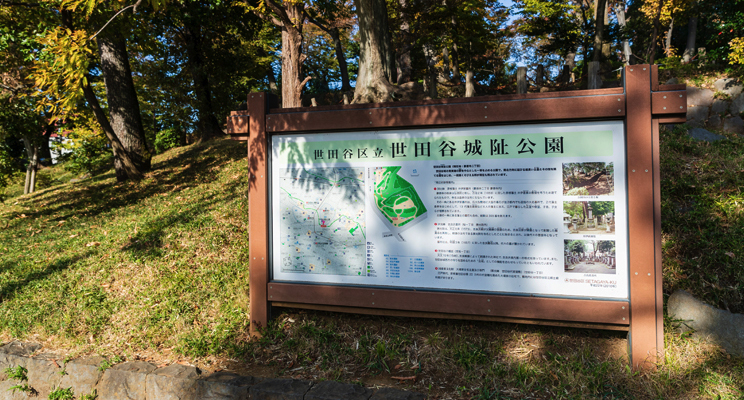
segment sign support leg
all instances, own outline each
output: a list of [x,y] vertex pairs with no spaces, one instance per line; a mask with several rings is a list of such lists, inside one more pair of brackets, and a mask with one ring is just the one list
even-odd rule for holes
[[658,128],[658,123],[652,120],[651,101],[652,69],[650,65],[632,65],[625,68],[626,107],[628,200],[630,311],[630,358],[633,369],[653,369],[660,353],[663,349],[663,324],[660,271],[661,261],[658,252],[657,230],[660,226],[659,211],[655,203],[658,197]]
[[249,116],[248,158],[249,166],[249,251],[250,335],[255,336],[260,336],[260,329],[267,326],[270,310],[267,291],[268,277],[268,261],[269,247],[267,186],[268,172],[267,167],[268,163],[267,159],[268,155],[266,129],[267,94],[262,92],[248,94],[247,100]]

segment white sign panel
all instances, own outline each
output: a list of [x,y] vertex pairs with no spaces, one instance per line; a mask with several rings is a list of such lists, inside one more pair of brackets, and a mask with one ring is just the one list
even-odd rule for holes
[[616,299],[628,299],[627,218],[624,133],[623,122],[607,122],[392,131],[272,136],[271,174],[272,279],[278,281],[328,283],[354,285]]

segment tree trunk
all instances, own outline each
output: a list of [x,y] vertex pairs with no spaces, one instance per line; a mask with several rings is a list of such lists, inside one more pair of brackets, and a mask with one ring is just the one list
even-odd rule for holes
[[605,0],[605,5],[603,13],[603,32],[602,51],[602,55],[605,60],[606,66],[609,67],[609,62],[611,54],[611,43],[608,39],[608,35],[604,34],[608,32],[608,27],[610,23],[610,1]]
[[357,11],[360,40],[359,70],[354,95],[353,103],[385,102],[393,100],[395,89],[391,84],[393,58],[391,54],[387,16],[386,4],[384,0],[354,0]]
[[93,90],[90,85],[91,77],[86,75],[87,82],[83,87],[83,92],[86,99],[94,113],[96,119],[110,143],[114,157],[114,161],[115,173],[118,181],[123,181],[127,179],[140,180],[143,176],[143,171],[140,171],[130,157],[128,153],[114,131]]
[[35,191],[36,172],[38,168],[38,159],[39,145],[30,139],[25,137],[23,139],[24,146],[29,160],[29,162],[27,166],[25,183],[24,188],[24,194],[29,194]]
[[202,28],[192,17],[187,15],[185,19],[182,34],[186,50],[187,58],[187,63],[193,82],[193,88],[196,101],[197,119],[198,117],[197,126],[200,132],[199,141],[205,141],[217,137],[222,136],[223,132],[217,119],[214,114],[210,82],[206,64],[203,53],[203,37]]
[[687,42],[685,50],[683,54],[683,61],[688,64],[692,59],[695,54],[697,23],[698,19],[696,15],[689,18],[688,29],[688,33]]
[[602,47],[604,39],[604,32],[605,18],[603,14],[605,10],[607,0],[595,0],[595,17],[594,21],[595,23],[594,42],[593,53],[593,57],[592,61],[600,62],[602,57]]
[[346,92],[352,90],[350,83],[348,72],[348,68],[342,43],[340,37],[340,32],[338,28],[333,28],[328,31],[334,42],[336,57],[338,62],[342,80],[342,91]]
[[302,79],[302,65],[306,57],[302,52],[303,40],[304,3],[301,2],[296,4],[286,6],[286,12],[290,21],[296,21],[292,24],[284,24],[281,29],[282,33],[282,104],[284,108],[302,107],[301,96],[303,88],[310,78]]
[[459,52],[457,40],[453,39],[457,37],[458,28],[458,24],[453,9],[450,23],[452,32],[451,33],[453,40],[451,62],[452,80],[455,82],[460,83],[461,75],[460,77],[459,62]]
[[[625,9],[626,5],[624,0],[621,0],[616,3],[615,12],[618,22],[618,24],[622,33],[626,28],[626,22]],[[628,38],[622,40],[623,49],[623,53],[624,61],[625,65],[630,65],[631,61],[632,52],[630,46]]]
[[[590,44],[587,36],[584,36],[584,40],[582,40],[582,54],[584,62],[582,64],[582,80],[587,76],[589,56],[589,52]],[[581,1],[580,0],[579,4],[581,12],[580,14],[582,25],[587,32],[590,31],[590,24],[586,14],[589,0]]]
[[[140,169],[139,165],[135,162],[127,149],[119,138],[102,108],[90,84],[92,80],[91,76],[86,74],[85,83],[82,88],[86,100],[93,111],[95,117],[111,145],[114,158],[115,173],[118,181],[123,181],[127,179],[138,180],[142,179],[144,170]],[[61,14],[63,24],[67,29],[74,30],[71,11],[62,9]],[[105,63],[108,69],[112,69],[110,57],[106,58],[101,56],[101,68]],[[126,59],[126,71],[125,76],[121,79],[127,79],[131,83],[131,73],[129,72],[128,57]],[[149,170],[149,152],[147,152],[147,166]],[[114,109],[109,99],[109,108]],[[139,108],[137,103],[137,115],[139,118]],[[126,56],[126,49],[124,46],[124,53]],[[115,81],[112,74],[111,80]]]
[[474,97],[476,93],[475,91],[474,78],[474,73],[472,69],[467,69],[466,74],[466,78],[465,87],[466,85],[465,97]]
[[396,55],[398,70],[397,82],[399,85],[411,82],[412,72],[411,50],[413,49],[413,36],[410,31],[410,15],[408,11],[408,2],[405,0],[399,0],[401,11],[400,38],[401,46]]
[[674,23],[674,18],[671,18],[671,20],[669,28],[666,35],[665,42],[665,54],[668,58],[672,55],[671,50],[671,42]]
[[121,180],[129,178],[136,179],[151,168],[151,156],[146,143],[137,96],[132,78],[125,41],[120,32],[112,28],[102,31],[97,38],[108,103],[110,126],[132,162],[139,173],[134,176],[130,176],[122,158],[115,158],[115,169],[117,169],[117,179]]
[[659,6],[658,6],[656,15],[653,22],[653,26],[650,44],[647,50],[647,60],[648,64],[654,64],[657,46],[657,41],[659,33],[660,27],[660,20],[662,8],[664,3],[663,1],[659,1]]
[[276,81],[276,77],[274,73],[273,69],[271,65],[269,65],[267,69],[267,77],[270,91],[275,94],[278,94],[278,86]]
[[427,72],[426,89],[428,90],[429,96],[432,100],[438,97],[437,86],[437,75],[436,70],[437,58],[435,52],[430,44],[425,44],[423,47],[424,55],[426,60],[427,68]]

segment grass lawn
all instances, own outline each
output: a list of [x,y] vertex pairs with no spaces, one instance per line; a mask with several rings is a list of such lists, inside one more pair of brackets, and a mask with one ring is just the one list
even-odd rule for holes
[[[248,337],[248,236],[247,167],[244,144],[220,140],[176,149],[154,158],[153,169],[142,182],[117,184],[112,171],[77,183],[57,183],[70,180],[59,167],[44,172],[49,186],[32,195],[12,197],[0,206],[0,289],[0,340],[31,340],[70,356],[93,354],[159,363],[187,362],[208,371],[228,369],[255,375],[339,380],[374,386],[391,386],[419,391],[438,399],[555,398],[680,398],[741,399],[744,395],[744,361],[674,329],[675,321],[666,321],[666,351],[657,371],[637,374],[627,369],[625,333],[466,321],[377,317],[282,309],[258,341]],[[731,135],[727,141],[710,144],[694,142],[679,130],[662,132],[662,191],[665,294],[684,287],[713,305],[744,313],[744,210],[744,140]]]

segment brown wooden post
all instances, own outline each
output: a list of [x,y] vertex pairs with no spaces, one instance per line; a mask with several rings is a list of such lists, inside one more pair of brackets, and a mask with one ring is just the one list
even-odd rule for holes
[[268,234],[268,203],[267,190],[268,170],[267,166],[268,144],[266,130],[267,93],[259,92],[249,94],[247,99],[248,111],[250,115],[248,146],[249,168],[249,187],[248,191],[249,201],[249,264],[250,334],[254,336],[260,336],[259,329],[267,325],[269,316],[269,300],[267,295],[269,242]]
[[527,93],[527,81],[526,76],[527,68],[525,67],[518,67],[517,74],[517,94],[523,94]]
[[599,89],[602,87],[602,83],[600,75],[600,62],[588,62],[588,78],[587,89]]
[[[655,292],[656,318],[656,343],[657,354],[661,357],[664,352],[663,317],[663,284],[661,228],[660,161],[659,120],[654,118],[652,125],[653,138],[652,140],[653,146],[654,212],[655,264],[655,272],[656,288]],[[652,74],[657,74],[655,70]]]
[[542,64],[538,64],[536,68],[536,79],[535,77],[536,86],[537,86],[539,90],[544,84],[544,77],[545,73],[544,71],[544,67]]
[[631,363],[634,369],[654,369],[657,357],[663,349],[663,327],[661,323],[663,316],[659,286],[661,285],[659,271],[661,267],[656,248],[660,232],[656,231],[657,208],[656,203],[658,186],[658,147],[658,138],[655,134],[652,118],[651,89],[651,67],[647,65],[635,65],[625,67],[627,152],[628,205],[630,313],[630,330],[629,335]]

